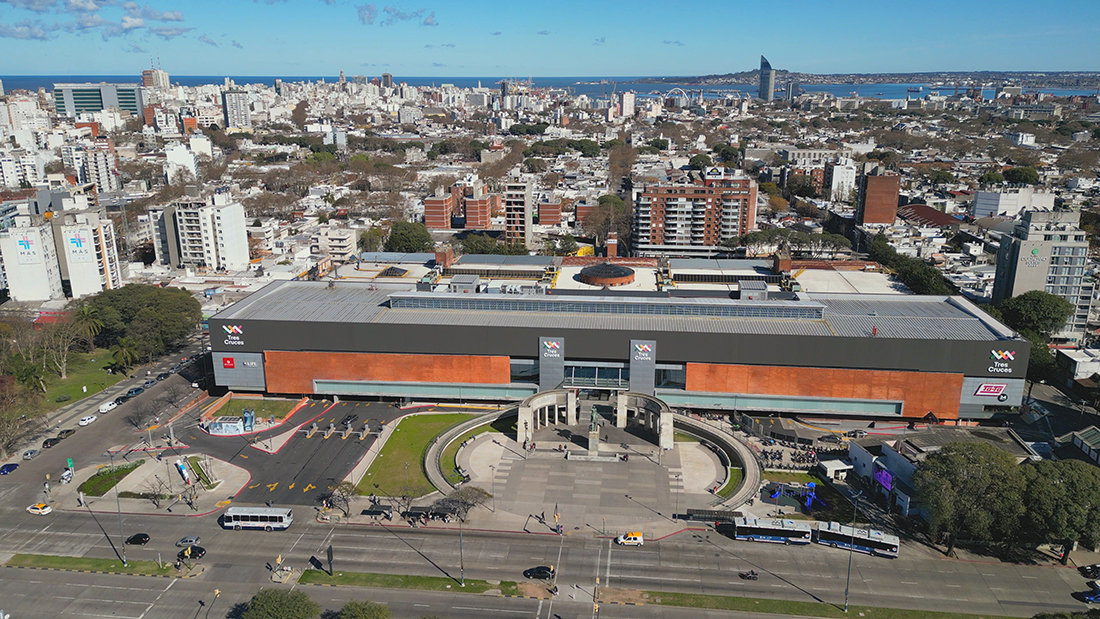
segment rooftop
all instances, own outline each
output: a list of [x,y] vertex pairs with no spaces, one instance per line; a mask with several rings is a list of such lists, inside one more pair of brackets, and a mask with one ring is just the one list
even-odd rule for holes
[[355,322],[543,328],[584,328],[588,329],[761,334],[992,341],[1012,338],[1012,332],[960,297],[830,294],[800,294],[796,300],[741,301],[724,298],[671,298],[664,296],[582,296],[567,294],[540,295],[435,293],[385,290],[371,284],[342,281],[330,287],[329,282],[283,281],[271,284],[217,315],[217,319],[322,322]]

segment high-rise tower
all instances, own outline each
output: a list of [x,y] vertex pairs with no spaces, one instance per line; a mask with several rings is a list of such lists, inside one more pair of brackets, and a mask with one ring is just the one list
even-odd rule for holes
[[760,69],[759,98],[769,102],[773,101],[774,97],[775,83],[776,73],[767,59],[762,55],[760,59]]

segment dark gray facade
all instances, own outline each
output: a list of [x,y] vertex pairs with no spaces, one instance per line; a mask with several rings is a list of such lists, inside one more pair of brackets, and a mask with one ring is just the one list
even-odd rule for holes
[[569,344],[568,359],[628,361],[633,340],[655,342],[657,352],[655,363],[701,363],[957,373],[972,377],[1024,378],[1031,345],[1023,340],[971,341],[929,339],[826,337],[792,335],[566,329],[554,328],[551,333],[526,327],[278,321],[210,319],[211,344],[214,352],[313,351],[464,355],[494,355],[530,359],[542,356],[533,346],[543,338],[561,339]]

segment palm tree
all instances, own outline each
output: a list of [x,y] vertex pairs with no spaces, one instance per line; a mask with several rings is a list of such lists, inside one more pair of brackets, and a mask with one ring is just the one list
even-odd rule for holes
[[136,343],[130,338],[122,337],[112,349],[115,366],[124,371],[132,366],[138,359],[138,353]]
[[103,329],[103,322],[97,317],[98,313],[97,308],[87,304],[82,304],[76,312],[72,313],[70,319],[76,328],[79,335],[87,344],[89,348],[94,348],[93,342],[95,337]]

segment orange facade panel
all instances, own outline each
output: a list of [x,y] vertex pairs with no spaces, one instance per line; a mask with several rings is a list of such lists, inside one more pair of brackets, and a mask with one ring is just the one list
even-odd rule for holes
[[308,352],[290,351],[266,351],[265,356],[265,371],[268,391],[275,393],[313,393],[313,380],[383,381],[390,382],[506,384],[510,382],[510,359],[505,356],[481,356]]
[[905,417],[922,417],[931,412],[941,419],[957,419],[963,382],[963,374],[868,370],[688,363],[686,367],[686,391],[804,397],[903,401]]

